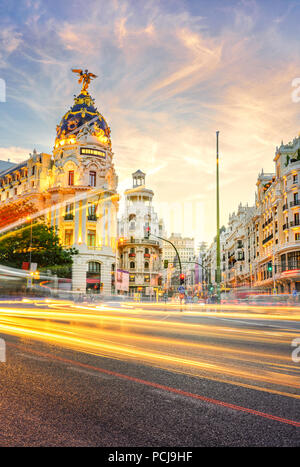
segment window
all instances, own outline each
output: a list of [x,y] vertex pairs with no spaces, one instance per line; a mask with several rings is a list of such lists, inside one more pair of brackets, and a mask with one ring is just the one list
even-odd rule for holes
[[100,263],[92,261],[91,260],[88,264],[88,272],[93,273],[100,273]]
[[299,241],[300,239],[300,233],[295,233],[295,241]]
[[88,230],[87,239],[88,247],[95,247],[96,243],[96,231],[94,230]]
[[130,262],[130,269],[135,269],[135,262]]
[[74,204],[72,203],[68,203],[70,204],[66,204],[65,209],[65,220],[73,220],[74,216],[73,214]]
[[72,170],[73,171],[69,171],[68,174],[68,185],[70,186],[74,185],[74,171]]
[[89,174],[89,184],[91,187],[95,187],[96,185],[96,172],[94,171],[90,171]]
[[147,262],[145,262],[144,267],[145,269],[149,269],[149,263]]
[[94,204],[89,203],[88,208],[88,218],[91,220],[96,220],[96,205]]
[[300,251],[297,251],[289,253],[287,255],[288,268],[289,270],[296,269],[300,269]]
[[297,183],[298,181],[298,175],[296,174],[297,175],[293,175],[293,183]]
[[65,230],[65,245],[68,246],[72,245],[73,243],[73,230],[69,229],[67,230]]
[[80,154],[96,155],[101,157],[104,158],[106,157],[106,153],[103,151],[95,149],[85,148],[81,148],[80,150]]
[[72,203],[68,203],[70,204],[66,204],[65,210],[65,214],[73,214],[73,212],[74,204]]
[[31,176],[32,175],[36,174],[35,173],[35,166],[32,166]]

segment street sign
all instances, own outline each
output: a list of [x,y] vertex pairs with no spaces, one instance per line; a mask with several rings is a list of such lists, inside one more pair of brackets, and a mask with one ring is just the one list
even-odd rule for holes
[[184,286],[179,286],[178,289],[179,294],[180,293],[184,293],[185,291],[185,290]]

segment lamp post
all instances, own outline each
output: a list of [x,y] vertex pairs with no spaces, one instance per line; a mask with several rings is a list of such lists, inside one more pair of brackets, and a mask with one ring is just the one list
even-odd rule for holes
[[217,302],[220,303],[220,283],[221,279],[220,254],[220,224],[219,201],[219,131],[217,131],[216,134],[216,201],[217,223],[217,258],[216,284],[217,286]]
[[30,266],[29,268],[31,271],[31,258],[32,242],[32,219],[29,215],[27,218],[27,220],[30,220],[30,238],[29,255],[29,262]]
[[[29,271],[31,271],[31,267],[32,251],[31,253],[32,247],[32,219],[29,215],[27,218],[27,220],[30,220],[30,238],[29,255]],[[33,277],[31,274],[30,279],[28,279],[28,284],[30,287],[31,289],[32,285]]]

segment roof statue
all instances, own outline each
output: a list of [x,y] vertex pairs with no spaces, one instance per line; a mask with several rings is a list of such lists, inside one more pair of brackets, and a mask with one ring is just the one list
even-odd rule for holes
[[81,69],[72,69],[71,71],[78,74],[79,75],[79,79],[78,82],[80,85],[83,81],[83,83],[81,91],[82,93],[87,91],[89,85],[91,80],[97,77],[98,76],[92,73],[89,73],[87,69],[83,72],[83,70]]
[[95,106],[95,102],[88,92],[88,87],[92,78],[98,77],[94,74],[87,71],[89,70],[72,69],[72,72],[76,73],[80,76],[78,82],[83,84],[79,95],[74,97],[74,103],[70,109],[65,113],[56,129],[57,133],[55,143],[55,147],[62,146],[66,144],[75,144],[77,136],[79,137],[83,136],[83,131],[85,135],[90,134],[97,137],[99,142],[105,146],[111,147],[110,129],[105,119],[97,109]]

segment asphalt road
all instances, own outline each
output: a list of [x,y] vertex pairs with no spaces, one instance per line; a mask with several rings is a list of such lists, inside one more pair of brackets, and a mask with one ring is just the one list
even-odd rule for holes
[[133,305],[95,308],[82,305],[78,309],[67,303],[2,303],[0,305],[0,336],[6,340],[6,362],[0,364],[0,446],[154,446],[215,446],[300,446],[300,364],[291,360],[291,340],[300,335],[300,322],[297,316],[289,316],[247,313],[227,310],[223,312],[171,309]]

